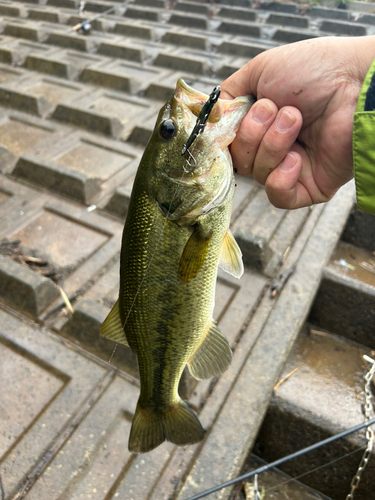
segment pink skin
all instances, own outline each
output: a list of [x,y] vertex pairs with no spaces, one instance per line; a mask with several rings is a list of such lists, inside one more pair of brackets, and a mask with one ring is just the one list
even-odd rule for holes
[[344,38],[322,38],[295,43],[263,52],[222,83],[221,98],[231,99],[240,95],[254,94],[258,99],[244,119],[231,148],[231,153],[234,166],[240,175],[252,175],[260,183],[264,185],[269,199],[276,207],[293,209],[327,201],[332,198],[338,189],[353,177],[352,145],[353,118],[359,93],[366,74],[375,56],[375,36]]

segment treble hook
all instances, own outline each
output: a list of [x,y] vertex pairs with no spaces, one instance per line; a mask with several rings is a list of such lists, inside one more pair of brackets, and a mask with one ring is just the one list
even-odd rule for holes
[[[188,169],[184,166],[183,167],[185,173],[191,173],[195,168],[197,164],[195,157],[193,156],[191,152],[187,149],[186,152],[188,153],[189,157],[186,161],[187,163],[191,168],[190,170]],[[192,160],[192,163],[190,163],[190,160]]]

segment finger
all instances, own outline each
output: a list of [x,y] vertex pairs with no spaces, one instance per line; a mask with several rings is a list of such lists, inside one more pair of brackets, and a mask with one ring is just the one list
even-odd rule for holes
[[302,169],[302,160],[300,155],[294,151],[290,151],[280,164],[269,175],[265,184],[265,189],[270,202],[277,208],[290,209],[299,208],[312,205],[312,201],[305,188],[299,182]]
[[269,175],[265,184],[265,189],[271,203],[278,208],[289,209],[295,209],[310,206],[314,204],[325,202],[332,198],[337,190],[331,190],[328,194],[324,194],[318,186],[313,174],[313,167],[309,157],[303,147],[297,143],[278,166]]
[[302,117],[301,113],[297,108],[290,106],[286,106],[280,109],[274,122],[265,134],[257,152],[256,156],[254,160],[253,173],[255,180],[264,185],[269,174],[280,164],[292,147],[296,140],[300,132],[302,125]]
[[260,144],[265,134],[276,118],[278,110],[277,106],[270,99],[261,99],[253,105],[248,113],[243,120],[235,138],[231,146],[231,152],[234,169],[235,167],[240,175],[252,175],[252,169],[255,157],[257,153]]

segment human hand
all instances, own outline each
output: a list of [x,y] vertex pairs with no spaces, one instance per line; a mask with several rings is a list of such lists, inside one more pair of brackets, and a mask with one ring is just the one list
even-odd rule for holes
[[325,37],[291,44],[263,52],[222,83],[221,98],[228,99],[241,95],[254,94],[258,99],[243,121],[231,148],[233,163],[239,174],[252,175],[260,183],[264,185],[270,201],[278,208],[293,209],[327,201],[332,198],[338,189],[353,177],[352,141],[353,119],[359,93],[368,70],[375,56],[375,36],[368,37],[332,38]]

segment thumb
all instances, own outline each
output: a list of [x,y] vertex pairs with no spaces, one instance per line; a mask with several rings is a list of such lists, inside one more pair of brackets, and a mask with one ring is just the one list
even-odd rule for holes
[[224,81],[221,85],[221,93],[220,97],[224,99],[233,99],[239,96],[243,96],[252,94],[257,97],[257,87],[262,71],[262,69],[266,52],[263,52],[251,60],[244,66]]

